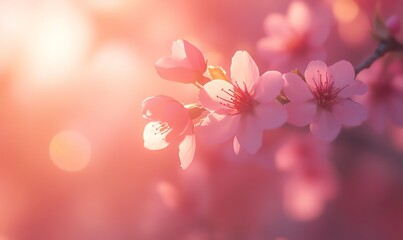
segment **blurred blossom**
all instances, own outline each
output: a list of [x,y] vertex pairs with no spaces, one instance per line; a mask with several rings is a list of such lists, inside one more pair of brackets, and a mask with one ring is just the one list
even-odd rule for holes
[[253,154],[257,152],[261,146],[263,130],[276,128],[280,126],[285,122],[287,117],[284,109],[280,103],[275,99],[283,87],[284,83],[280,73],[276,71],[269,71],[260,76],[258,67],[254,61],[248,53],[244,51],[237,51],[232,59],[231,68],[231,82],[219,79],[211,81],[204,85],[199,94],[199,99],[204,108],[211,112],[203,121],[200,128],[200,134],[205,142],[212,144],[218,144],[232,140],[234,150],[237,154],[241,148]]
[[331,21],[328,7],[325,5],[310,5],[301,1],[293,1],[290,4],[286,15],[275,13],[269,14],[264,21],[264,29],[267,36],[259,40],[257,44],[257,49],[264,60],[265,59],[271,68],[282,71],[289,71],[293,69],[301,69],[305,68],[308,62],[314,59],[321,60],[325,60],[326,54],[325,50],[323,46],[329,34],[331,25]]
[[337,192],[337,184],[334,170],[329,158],[329,146],[324,143],[319,141],[308,135],[298,134],[293,134],[280,148],[277,153],[275,161],[277,166],[280,170],[285,172],[284,201],[285,212],[291,217],[300,220],[311,220],[317,218],[324,210],[327,202],[335,197]]
[[386,26],[392,36],[393,36],[397,35],[400,31],[401,26],[400,24],[400,20],[399,16],[395,15],[391,16],[386,20]]
[[165,181],[162,181],[157,184],[157,190],[158,192],[161,196],[162,200],[168,208],[177,208],[180,203],[179,201],[180,201],[178,194],[178,191],[174,185],[170,183]]
[[357,96],[357,101],[363,104],[368,109],[369,115],[369,125],[378,133],[382,133],[385,129],[386,124],[388,120],[399,126],[403,126],[403,112],[401,108],[403,105],[403,62],[401,58],[385,57],[372,64],[370,68],[364,70],[358,74],[357,78],[368,85],[368,92],[362,96]]
[[349,126],[358,126],[368,117],[365,108],[351,99],[355,95],[365,94],[366,90],[366,86],[361,82],[355,79],[354,67],[349,62],[342,60],[328,67],[321,61],[314,61],[310,62],[303,75],[292,73],[286,73],[284,76],[286,83],[284,91],[290,102],[285,105],[289,115],[288,121],[292,124],[298,126],[304,126],[310,123],[310,129],[313,135],[319,139],[327,141],[331,141],[335,139],[339,133],[342,125]]

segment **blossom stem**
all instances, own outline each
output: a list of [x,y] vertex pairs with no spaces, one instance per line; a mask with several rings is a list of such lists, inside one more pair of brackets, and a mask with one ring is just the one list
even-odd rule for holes
[[355,68],[355,75],[356,75],[364,69],[369,68],[372,64],[374,62],[378,59],[382,57],[384,55],[389,52],[398,51],[403,51],[403,44],[398,41],[395,38],[391,37],[385,40],[381,41],[380,41],[377,47],[374,51],[372,55],[367,58],[362,64]]

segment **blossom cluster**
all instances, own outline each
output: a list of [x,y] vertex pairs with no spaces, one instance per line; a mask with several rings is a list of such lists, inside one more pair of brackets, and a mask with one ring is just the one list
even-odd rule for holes
[[286,123],[300,127],[309,126],[311,133],[318,139],[329,142],[335,139],[343,126],[351,127],[359,125],[367,119],[367,112],[364,106],[354,100],[356,96],[366,93],[367,87],[360,81],[355,79],[355,72],[352,64],[344,60],[337,62],[330,66],[320,60],[310,62],[303,73],[298,70],[284,73],[274,70],[268,71],[261,74],[257,65],[248,52],[244,51],[237,51],[232,58],[229,77],[221,67],[208,66],[203,54],[198,48],[185,40],[176,40],[172,46],[172,56],[162,58],[156,62],[156,70],[163,79],[184,83],[191,83],[198,87],[198,103],[185,105],[169,96],[159,95],[148,98],[143,101],[143,116],[150,121],[143,130],[144,146],[149,149],[155,150],[164,148],[171,144],[178,144],[182,169],[188,168],[195,155],[197,141],[212,145],[224,143],[230,143],[234,152],[246,151],[251,154],[256,154],[262,146],[262,138],[264,131],[281,127]]
[[166,80],[195,85],[198,89],[198,102],[185,105],[171,97],[158,95],[143,100],[143,116],[151,122],[146,125],[144,132],[144,146],[149,149],[162,149],[171,144],[179,145],[179,156],[182,168],[187,168],[195,157],[197,143],[204,145],[217,146],[221,144],[228,145],[236,156],[243,152],[253,155],[258,154],[262,146],[262,140],[265,132],[281,127],[285,124],[300,127],[309,126],[310,133],[318,140],[328,143],[336,139],[343,127],[355,127],[367,120],[376,133],[382,133],[389,121],[398,126],[403,126],[403,111],[399,110],[403,101],[402,73],[403,69],[401,56],[389,54],[383,58],[386,52],[397,52],[403,50],[403,45],[396,38],[400,30],[400,19],[396,16],[391,16],[384,22],[379,15],[375,17],[373,35],[379,44],[374,55],[355,68],[345,59],[328,66],[325,61],[327,53],[324,45],[329,35],[332,22],[328,15],[330,10],[327,4],[310,6],[301,1],[292,1],[286,14],[274,13],[267,16],[263,24],[266,36],[257,41],[256,48],[257,52],[271,70],[261,73],[256,63],[247,51],[237,51],[232,58],[228,75],[223,68],[208,65],[203,53],[195,46],[185,40],[178,40],[173,43],[171,56],[159,59],[155,64],[158,75]]

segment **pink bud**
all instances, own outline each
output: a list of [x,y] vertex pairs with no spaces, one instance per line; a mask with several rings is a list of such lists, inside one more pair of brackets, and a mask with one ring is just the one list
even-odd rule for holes
[[206,61],[201,51],[195,46],[188,42],[184,40],[178,40],[173,43],[172,48],[172,56],[162,58],[157,61],[155,65],[158,74],[163,78],[167,80],[185,83],[195,83],[204,84],[210,80],[203,75],[207,68]]
[[398,16],[397,15],[393,15],[389,17],[386,22],[386,26],[389,32],[392,36],[395,36],[398,32],[399,34],[400,28],[400,20]]

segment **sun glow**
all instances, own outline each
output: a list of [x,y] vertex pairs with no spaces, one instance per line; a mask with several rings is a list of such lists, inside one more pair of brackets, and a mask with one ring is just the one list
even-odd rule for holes
[[23,55],[21,66],[21,87],[32,89],[50,89],[55,86],[59,86],[64,81],[71,80],[74,74],[78,72],[85,58],[93,37],[93,27],[87,17],[72,4],[60,2],[52,2],[51,4],[45,5],[39,5],[34,8],[36,16],[27,30],[27,39],[24,40]]
[[350,22],[354,20],[358,15],[360,11],[359,7],[355,1],[351,0],[337,0],[333,2],[333,12],[336,19],[340,22]]
[[56,166],[63,170],[72,172],[79,171],[85,168],[88,164],[90,160],[91,152],[91,148],[90,144],[86,138],[81,134],[77,132],[73,131],[62,131],[53,137],[50,143],[49,149],[49,153],[52,160]]

